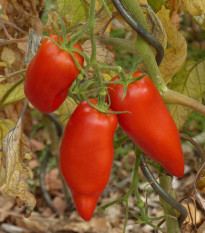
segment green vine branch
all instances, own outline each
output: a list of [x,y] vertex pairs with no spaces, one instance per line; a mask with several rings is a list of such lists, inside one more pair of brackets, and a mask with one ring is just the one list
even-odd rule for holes
[[[130,214],[136,218],[138,223],[142,223],[147,224],[153,227],[154,229],[159,230],[163,232],[163,229],[151,223],[152,221],[157,220],[164,218],[164,216],[162,216],[155,218],[151,218],[146,214],[148,213],[147,208],[141,198],[138,188],[138,181],[139,183],[138,176],[138,172],[140,163],[140,159],[141,157],[139,154],[138,148],[136,148],[136,158],[134,167],[134,171],[131,184],[127,192],[124,196],[105,205],[100,207],[99,210],[101,211],[105,211],[105,209],[115,204],[124,202],[125,204],[126,211],[125,216],[125,220],[124,224],[123,233],[125,233],[128,217],[129,213]],[[133,213],[133,212],[129,210],[129,204],[128,206],[129,197],[134,193],[135,196],[137,200],[137,207],[139,208],[140,214],[141,215],[137,215]]]
[[0,83],[3,81],[7,80],[17,75],[21,75],[25,73],[27,69],[22,69],[18,71],[16,71],[5,76],[0,76]]

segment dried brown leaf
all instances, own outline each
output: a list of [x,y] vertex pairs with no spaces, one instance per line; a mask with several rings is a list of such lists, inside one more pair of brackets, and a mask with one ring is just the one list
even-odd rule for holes
[[[3,144],[2,146],[2,141],[5,136],[9,131],[12,127],[13,128],[15,124],[11,120],[7,119],[0,119],[0,148],[2,148]],[[1,160],[0,165],[0,186],[1,186],[5,183],[6,177],[5,160],[3,158],[3,154],[1,150],[0,152],[0,162]]]
[[182,0],[185,6],[187,11],[193,16],[199,16],[203,13],[201,12],[205,12],[205,5],[203,0]]
[[56,207],[59,212],[59,213],[63,213],[66,209],[66,203],[65,202],[61,197],[57,196],[52,200],[54,201],[52,201],[54,206]]
[[46,174],[45,179],[46,189],[49,190],[61,190],[62,188],[62,183],[59,177],[59,169],[57,168],[55,168],[53,169],[49,172]]
[[29,187],[26,181],[31,173],[30,169],[28,165],[28,159],[31,157],[27,156],[31,149],[22,133],[22,116],[17,123],[14,129],[9,132],[3,139],[3,157],[5,161],[6,169],[6,179],[5,184],[3,188],[3,193],[4,197],[8,197],[16,200],[20,205],[25,204],[27,208],[26,215],[29,216],[36,204],[36,201],[33,195],[29,191]]
[[201,212],[195,208],[197,207],[192,203],[187,203],[182,205],[187,209],[188,215],[185,221],[191,224],[191,219],[195,219],[194,220],[196,219],[196,222],[194,223],[198,224],[201,220]]
[[205,231],[205,222],[203,222],[203,224],[198,228],[197,233],[204,233]]
[[1,196],[0,199],[0,222],[2,222],[10,215],[9,212],[13,206],[14,205],[14,201],[12,200],[6,199]]

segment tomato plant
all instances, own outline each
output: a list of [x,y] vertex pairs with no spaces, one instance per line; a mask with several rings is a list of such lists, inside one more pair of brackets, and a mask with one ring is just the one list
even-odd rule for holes
[[[56,127],[59,142],[65,121],[73,111],[74,106],[79,105],[68,122],[63,138],[60,151],[60,165],[64,178],[71,190],[76,207],[81,216],[87,221],[91,218],[97,202],[108,181],[113,159],[113,146],[112,141],[118,118],[120,125],[129,136],[122,134],[121,128],[116,135],[115,148],[118,150],[127,145],[134,146],[126,141],[129,137],[149,156],[160,163],[170,174],[181,177],[184,171],[184,160],[178,130],[183,131],[183,126],[193,110],[205,115],[205,106],[201,104],[205,92],[204,79],[204,61],[191,61],[187,55],[187,44],[184,35],[188,33],[181,33],[180,22],[186,8],[189,13],[189,21],[193,13],[191,27],[198,22],[197,31],[193,27],[194,37],[198,37],[200,32],[198,25],[204,28],[202,17],[205,10],[196,0],[190,7],[189,0],[184,4],[179,1],[160,1],[157,5],[151,0],[141,5],[139,1],[128,0],[96,1],[68,1],[56,1],[56,9],[49,10],[42,5],[47,1],[5,1],[2,6],[1,29],[0,44],[7,46],[1,50],[1,69],[5,74],[0,76],[1,96],[0,107],[2,112],[1,117],[11,116],[11,121],[18,118],[20,103],[4,111],[4,107],[25,98],[24,91],[29,101],[42,113],[49,113],[56,110],[68,95],[70,100],[55,114],[46,114]],[[161,170],[158,164],[159,183],[153,175],[137,146],[133,154],[123,151],[123,162],[117,157],[117,182],[128,175],[127,171],[122,174],[121,169],[125,169],[124,162],[135,156],[132,179],[128,191],[127,182],[122,182],[125,193],[121,192],[119,199],[106,204],[100,209],[103,210],[116,203],[124,202],[125,212],[124,233],[129,216],[135,217],[138,222],[152,226],[155,230],[179,233],[182,222],[188,217],[184,206],[175,200],[171,183],[173,178]],[[19,199],[25,203],[27,213],[32,211],[36,203],[33,196],[28,194],[27,178],[30,174],[27,168],[30,158],[21,128],[21,118],[13,131],[11,122],[0,119],[1,137],[3,141],[1,153],[2,160],[1,168],[2,172],[3,195]],[[39,122],[36,130],[42,127],[49,128],[49,133],[40,138],[46,149],[42,152],[41,181],[42,195],[54,213],[59,213],[58,207],[52,206],[53,201],[45,187],[44,176],[49,154],[57,155],[54,145],[58,144],[54,127],[49,127],[41,113],[43,123]],[[164,212],[163,216],[149,216],[149,208],[140,197],[142,193],[138,186],[140,179],[139,167],[148,182],[159,196]],[[193,186],[195,197],[200,204],[200,194],[204,194],[200,183],[205,165],[199,171]],[[43,40],[39,50],[27,69],[22,69],[29,59],[30,49],[37,48],[38,41],[46,35],[57,34]],[[200,164],[205,161],[203,150],[193,139],[181,133],[180,138],[187,140],[195,146],[201,157]],[[43,26],[39,17],[44,12],[49,12],[48,20]],[[106,99],[108,84],[109,90],[112,110],[108,110]],[[135,71],[146,72],[151,77],[139,77],[140,73],[134,73],[136,79],[130,78]],[[167,230],[161,228],[162,218],[166,221]],[[134,209],[128,199],[135,196]],[[9,136],[4,139],[7,129],[11,130]],[[131,70],[127,78],[124,69]],[[28,39],[26,55],[24,44]],[[169,104],[170,115],[164,103]],[[16,158],[15,163],[19,166],[13,166],[13,159],[9,158]],[[196,174],[196,169],[188,171]],[[38,138],[43,131],[39,130]],[[14,108],[17,115],[13,116]],[[23,84],[26,71],[25,85]],[[25,129],[27,133],[32,129]],[[187,159],[186,164],[191,167]]]
[[[69,88],[78,75],[79,71],[74,61],[69,52],[58,47],[52,40],[59,44],[58,35],[52,35],[49,37],[53,40],[46,39],[45,39],[41,45],[37,53],[30,63],[27,70],[24,88],[25,95],[32,104],[36,108],[43,113],[47,113],[55,111],[64,101],[68,94]],[[72,52],[78,63],[82,66],[84,61],[83,57],[76,52]],[[79,43],[75,43],[74,48],[82,51],[82,47]],[[69,40],[69,37],[66,38]]]
[[[75,205],[80,215],[83,219],[88,221],[92,216],[97,202],[99,198],[106,186],[110,176],[113,160],[114,149],[113,144],[113,138],[117,125],[117,118],[115,114],[105,114],[100,112],[92,107],[85,101],[82,101],[78,106],[69,120],[64,133],[60,149],[60,158],[59,162],[61,171],[66,182],[71,191]],[[97,104],[97,99],[89,99],[92,104]]]
[[[122,128],[139,147],[150,157],[158,162],[170,173],[175,176],[180,177],[184,175],[184,159],[182,150],[178,131],[174,122],[158,91],[153,82],[149,77],[145,76],[141,79],[128,84],[127,91],[125,98],[123,100],[123,93],[124,89],[122,84],[118,84],[116,83],[107,85],[111,101],[111,108],[116,111],[128,111],[128,113],[118,114],[119,123]],[[143,73],[135,72],[132,77],[139,77]],[[115,81],[119,80],[118,75],[110,81]]]

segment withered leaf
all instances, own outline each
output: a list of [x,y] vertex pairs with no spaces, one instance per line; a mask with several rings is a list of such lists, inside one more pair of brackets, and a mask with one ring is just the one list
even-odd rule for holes
[[[98,63],[103,63],[112,64],[114,59],[114,54],[107,49],[106,49],[105,45],[104,45],[97,40],[96,41],[97,58],[96,56],[97,60]],[[92,48],[91,42],[90,40],[86,40],[84,44],[82,46],[84,51],[89,57],[91,56]]]
[[165,50],[165,54],[161,64],[159,68],[160,68],[161,73],[166,83],[170,82],[172,77],[181,69],[185,62],[187,57],[187,44],[185,39],[181,33],[171,24],[169,17],[169,15],[165,7],[161,7],[163,8],[159,11],[158,11],[157,15],[161,21],[165,30],[167,34],[167,39],[170,46]]
[[[14,127],[15,123],[8,119],[1,119],[0,117],[0,147],[2,150],[2,141],[5,136],[9,131],[10,129]],[[3,158],[3,153],[4,152],[0,151],[0,162],[1,160],[0,165],[0,186],[1,186],[5,183],[6,177],[5,163],[4,159]]]
[[36,204],[36,201],[33,195],[29,191],[29,187],[27,183],[27,180],[31,171],[28,166],[28,158],[27,154],[30,153],[31,149],[29,145],[27,144],[26,139],[23,135],[22,130],[22,118],[21,116],[15,127],[4,137],[3,142],[3,157],[5,161],[6,175],[6,179],[5,184],[3,187],[3,193],[2,191],[4,197],[8,197],[14,199],[16,199],[19,205],[25,204],[27,208],[26,211],[26,216],[29,216],[33,210]]
[[1,54],[1,58],[4,63],[8,66],[10,67],[15,61],[15,56],[14,52],[10,49],[6,47],[4,47],[2,52]]

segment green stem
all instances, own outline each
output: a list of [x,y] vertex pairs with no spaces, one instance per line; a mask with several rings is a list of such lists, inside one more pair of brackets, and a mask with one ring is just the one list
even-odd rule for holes
[[[141,36],[137,35],[135,42],[135,49],[139,56],[144,56],[144,60],[143,63],[149,75],[149,76],[154,82],[158,89],[161,94],[167,91],[167,88],[162,76],[159,70],[151,47],[150,46]],[[122,0],[123,5],[129,10],[132,16],[143,28],[148,29],[145,16],[144,15],[137,0]]]
[[105,89],[105,87],[102,78],[100,74],[99,68],[97,64],[97,58],[96,60],[97,51],[96,47],[95,30],[94,26],[95,22],[95,12],[91,12],[90,17],[90,21],[91,25],[90,30],[91,43],[92,47],[92,51],[90,61],[90,63],[93,67],[95,72],[95,76],[98,82],[99,82],[99,87],[100,85],[101,91],[99,93],[99,102],[98,104],[99,108],[103,107],[105,103],[105,97],[107,93]]
[[132,181],[132,185],[134,189],[135,195],[137,199],[137,205],[140,210],[140,214],[141,214],[143,220],[147,220],[148,218],[145,212],[144,203],[141,198],[139,193],[138,186],[138,172],[140,163],[140,159],[141,157],[137,150],[139,149],[136,149],[135,154],[136,154],[136,158],[135,163],[134,172]]
[[[164,211],[167,228],[167,232],[172,233],[179,233],[181,232],[179,228],[178,221],[176,215],[177,217],[177,213],[176,210],[165,201],[161,198],[160,197],[160,201],[163,207]],[[167,191],[170,195],[174,197],[174,192],[172,188],[172,177],[165,175],[160,177],[160,183],[161,187]]]
[[128,199],[125,201],[126,207],[125,220],[124,222],[123,233],[125,233],[128,219],[129,210]]
[[103,65],[99,64],[101,65],[98,65],[98,69],[101,70],[110,70],[115,72],[118,73],[122,72],[122,67],[120,66],[115,66]]
[[104,7],[104,8],[106,11],[109,17],[112,17],[111,13],[105,1],[103,0],[99,0]]
[[[9,74],[5,76],[0,76],[0,82],[15,76],[18,75],[20,75],[26,72],[27,69],[23,69],[18,71],[17,71]],[[2,77],[2,81],[1,79]]]
[[87,54],[80,50],[75,48],[72,48],[72,52],[75,52],[79,54],[83,57],[84,57],[84,58],[87,64],[88,62],[89,64],[89,59],[87,55]]
[[99,210],[102,211],[103,211],[107,208],[115,204],[119,203],[124,202],[124,197],[123,197],[121,198],[120,198],[111,202],[109,202],[109,203],[105,205],[100,207]]
[[96,48],[96,42],[95,37],[94,24],[90,29],[91,43],[92,47],[92,51],[90,61],[91,64],[96,64],[96,53],[97,55]]

